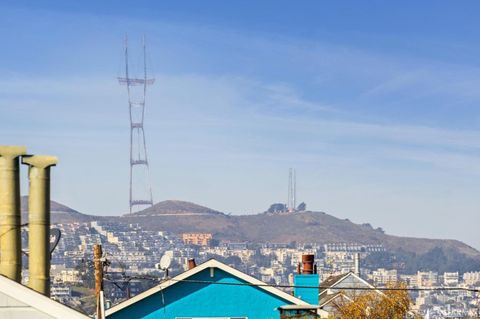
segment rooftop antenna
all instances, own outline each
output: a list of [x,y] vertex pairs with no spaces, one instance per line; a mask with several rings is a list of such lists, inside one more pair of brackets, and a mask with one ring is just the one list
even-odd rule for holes
[[295,211],[296,207],[296,172],[294,168],[290,168],[289,171],[288,193],[287,205],[287,209],[290,213],[291,212]]
[[293,169],[293,184],[292,201],[293,206],[292,204],[293,211],[295,211],[297,206],[296,205],[296,171],[297,170]]
[[[143,51],[143,77],[131,77],[129,67],[128,35],[125,35],[125,77],[118,77],[119,84],[127,86],[130,120],[130,175],[129,198],[129,209],[130,213],[140,210],[140,209],[153,206],[153,201],[152,190],[149,175],[149,167],[144,128],[146,90],[148,85],[152,85],[156,79],[147,77],[146,52],[145,35],[142,39]],[[144,178],[140,184],[136,181],[142,178],[142,174]]]

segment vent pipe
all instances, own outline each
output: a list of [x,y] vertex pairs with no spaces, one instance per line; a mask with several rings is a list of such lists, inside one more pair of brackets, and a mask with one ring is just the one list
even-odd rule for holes
[[190,270],[196,267],[196,263],[194,258],[189,258],[191,259],[188,259],[187,264],[188,266],[188,270]]
[[354,258],[354,273],[358,276],[360,276],[360,253],[355,253]]
[[50,296],[50,251],[49,247],[50,227],[50,167],[57,165],[57,158],[52,156],[40,155],[33,155],[35,156],[24,157],[22,163],[29,166],[29,229],[29,287],[47,296]]
[[308,254],[306,255],[302,255],[302,263],[303,265],[302,274],[313,274],[314,272],[314,255],[312,254]]
[[0,246],[1,250],[0,259],[0,274],[21,283],[21,263],[22,259],[21,250],[21,212],[20,207],[21,203],[20,198],[19,156],[26,154],[26,147],[20,146],[8,146],[0,145]]

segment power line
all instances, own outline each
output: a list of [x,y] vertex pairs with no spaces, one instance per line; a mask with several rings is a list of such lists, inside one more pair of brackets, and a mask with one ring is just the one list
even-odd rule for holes
[[0,233],[0,237],[2,237],[8,233],[9,232],[17,229],[20,228],[28,226],[28,223],[23,223],[25,224],[21,224],[18,226],[12,227],[1,234]]
[[[174,279],[176,278],[165,279],[154,276],[125,276],[130,280],[134,279],[143,280],[149,280],[163,282],[170,280],[172,281],[188,283],[199,284],[227,285],[234,286],[270,287],[279,288],[300,288],[323,289],[348,290],[361,291],[462,291],[480,293],[480,289],[461,287],[443,287],[417,288],[385,287],[351,287],[333,288],[329,286],[292,285],[271,284],[263,283],[265,284],[242,283],[222,282],[201,280],[183,279]],[[108,279],[108,281],[114,282],[114,280]]]
[[333,288],[329,286],[321,286],[289,285],[267,284],[237,283],[221,282],[198,280],[193,280],[185,279],[179,280],[173,278],[169,280],[180,282],[194,283],[201,284],[215,284],[224,285],[243,286],[264,287],[287,288],[301,288],[324,289],[349,290],[378,291],[465,291],[479,293],[480,289],[469,288],[463,287],[443,287],[421,288],[380,287],[351,287]]

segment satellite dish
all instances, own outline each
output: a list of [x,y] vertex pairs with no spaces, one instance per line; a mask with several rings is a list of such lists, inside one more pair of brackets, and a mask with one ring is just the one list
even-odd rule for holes
[[[60,230],[56,228],[51,228],[53,229],[50,229],[49,243],[50,259],[51,259],[52,254],[59,242],[61,237],[61,232]],[[22,253],[28,257],[29,255],[29,251],[28,249],[26,250],[22,250]]]
[[168,255],[163,255],[160,260],[160,269],[163,270],[167,270],[170,266],[172,261],[170,256]]

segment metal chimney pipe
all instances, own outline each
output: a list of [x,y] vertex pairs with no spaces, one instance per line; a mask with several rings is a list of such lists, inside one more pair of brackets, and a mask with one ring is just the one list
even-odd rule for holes
[[29,241],[29,287],[47,296],[50,296],[50,250],[49,246],[50,228],[50,167],[57,165],[57,158],[52,156],[38,155],[28,157],[24,157],[22,163],[29,166]]
[[192,269],[196,267],[196,263],[194,258],[190,258],[187,263],[188,265],[188,270]]
[[354,258],[354,273],[358,276],[360,276],[360,253],[355,253]]
[[306,255],[302,255],[302,263],[303,265],[302,274],[313,274],[314,272],[314,255],[312,254],[308,254]]
[[21,228],[20,191],[19,164],[19,156],[26,154],[26,147],[20,146],[10,146],[0,145],[0,247],[1,251],[0,256],[0,274],[21,283],[21,263],[22,259],[21,250]]

